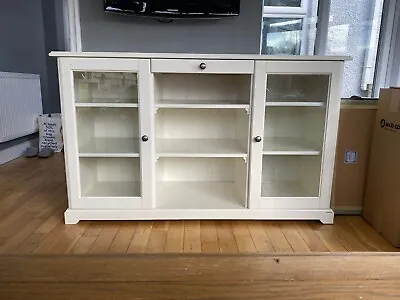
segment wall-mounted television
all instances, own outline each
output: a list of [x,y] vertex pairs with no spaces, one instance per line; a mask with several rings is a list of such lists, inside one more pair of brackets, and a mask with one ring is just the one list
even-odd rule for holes
[[218,18],[234,16],[238,16],[240,12],[240,0],[151,0],[145,1],[123,0],[104,0],[104,10],[107,12],[119,13],[123,14],[164,18]]

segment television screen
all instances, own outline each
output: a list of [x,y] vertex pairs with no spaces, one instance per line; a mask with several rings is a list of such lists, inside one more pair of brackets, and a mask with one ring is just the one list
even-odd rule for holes
[[152,0],[144,1],[122,0],[104,0],[104,10],[108,12],[147,16],[174,18],[215,18],[231,16],[238,16],[240,11],[240,0]]

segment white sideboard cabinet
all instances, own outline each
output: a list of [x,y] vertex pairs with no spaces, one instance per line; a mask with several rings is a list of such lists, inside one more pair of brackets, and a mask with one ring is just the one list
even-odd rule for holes
[[65,222],[72,225],[82,220],[204,219],[297,219],[318,220],[329,225],[334,221],[330,203],[340,103],[341,78],[346,57],[308,57],[292,56],[155,54],[117,53],[85,53],[53,52],[49,55],[58,57],[68,193],[68,208],[65,214]]

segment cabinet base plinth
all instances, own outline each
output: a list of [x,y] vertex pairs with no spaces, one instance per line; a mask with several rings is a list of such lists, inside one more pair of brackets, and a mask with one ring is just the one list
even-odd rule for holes
[[166,209],[144,210],[94,210],[68,209],[65,212],[65,224],[76,224],[82,220],[171,220],[194,220],[203,219],[224,220],[228,219],[233,220],[237,219],[240,220],[318,220],[325,224],[333,224],[334,217],[334,213],[331,209],[309,210],[277,210],[235,209],[206,209],[202,210],[182,209]]

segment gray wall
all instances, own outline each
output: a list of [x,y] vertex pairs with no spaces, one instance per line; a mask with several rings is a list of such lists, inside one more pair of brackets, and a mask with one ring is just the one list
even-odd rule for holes
[[11,72],[34,73],[39,74],[41,78],[43,105],[45,107],[49,106],[48,83],[46,60],[45,44],[42,9],[42,0],[13,0],[15,1],[0,0],[0,41],[0,71]]
[[[33,73],[40,75],[43,108],[44,112],[60,112],[60,101],[58,87],[58,77],[57,72],[56,59],[48,57],[48,53],[52,50],[65,50],[64,35],[63,31],[58,30],[60,26],[63,26],[62,13],[62,0],[15,0],[11,1],[7,0],[0,0],[0,44],[0,71],[10,72]],[[31,135],[0,144],[0,151],[32,139],[37,137],[37,135]],[[61,18],[56,19],[56,15]]]
[[47,57],[50,50],[63,50],[65,47],[61,41],[65,40],[56,36],[60,34],[56,29],[56,21],[56,10],[62,9],[62,0],[54,0],[50,1],[46,0],[0,0],[0,40],[2,41],[0,45],[0,71],[11,72],[34,73],[40,75],[41,79],[43,108],[45,112],[60,112],[56,59]]
[[259,54],[261,28],[262,0],[241,0],[241,16],[217,20],[176,20],[170,24],[161,23],[154,19],[123,16],[104,13],[101,0],[81,0],[80,5],[80,10],[83,51],[121,51],[144,52],[176,52],[199,53],[235,53]]

